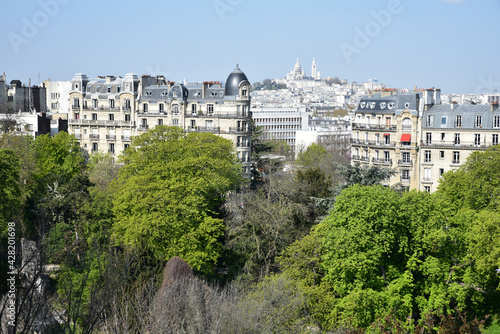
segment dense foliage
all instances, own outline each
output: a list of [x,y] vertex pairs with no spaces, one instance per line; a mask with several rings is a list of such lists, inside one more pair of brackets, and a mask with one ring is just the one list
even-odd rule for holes
[[[102,332],[136,333],[140,332],[301,333],[475,333],[500,314],[500,220],[498,201],[500,193],[500,151],[497,147],[474,153],[460,169],[443,174],[438,191],[432,194],[386,188],[377,184],[392,174],[391,170],[347,164],[343,153],[315,144],[300,152],[294,165],[283,173],[283,162],[264,158],[274,145],[255,141],[253,183],[243,183],[232,142],[212,134],[184,133],[180,128],[161,126],[136,137],[119,162],[104,154],[85,155],[75,138],[65,133],[35,138],[7,135],[0,137],[0,208],[2,281],[6,279],[6,222],[15,222],[18,250],[23,237],[36,241],[17,255],[24,266],[18,276],[16,302],[17,332],[85,333]],[[159,290],[162,268],[172,256],[181,256],[195,271],[194,277],[168,282]],[[1,331],[5,331],[6,298],[0,300]]]

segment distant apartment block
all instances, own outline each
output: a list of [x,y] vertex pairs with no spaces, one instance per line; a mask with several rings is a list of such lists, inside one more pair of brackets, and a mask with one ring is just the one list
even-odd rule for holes
[[12,80],[8,85],[5,74],[0,76],[0,132],[14,132],[18,134],[37,136],[37,135],[50,133],[50,117],[46,113],[46,93],[45,88],[41,87],[22,84],[20,80]]
[[225,85],[217,81],[210,81],[186,84],[167,81],[163,76],[155,77],[144,75],[139,78],[136,74],[127,74],[123,77],[106,76],[90,79],[84,73],[76,74],[72,81],[70,96],[69,131],[78,138],[83,148],[90,152],[106,152],[118,157],[130,144],[132,136],[139,135],[158,125],[170,125],[180,127],[186,131],[207,132],[213,133],[230,140],[234,143],[238,157],[242,164],[245,173],[250,174],[251,140],[250,84],[246,76],[237,66],[228,77]]
[[307,129],[312,112],[303,107],[256,107],[252,109],[252,118],[255,125],[263,130],[261,137],[262,140],[277,141],[281,141],[286,142],[295,152],[296,138],[297,131],[303,130]]
[[335,117],[331,116],[313,116],[309,118],[307,129],[296,131],[296,148],[295,152],[296,156],[300,152],[304,150],[313,143],[317,143],[320,144],[332,152],[337,152],[341,154],[350,153],[350,141],[352,130],[350,116]]

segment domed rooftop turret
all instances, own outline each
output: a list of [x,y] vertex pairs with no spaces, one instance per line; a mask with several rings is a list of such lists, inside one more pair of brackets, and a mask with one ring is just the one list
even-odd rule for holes
[[302,70],[300,65],[299,62],[298,58],[297,57],[297,61],[294,67],[294,72],[297,74],[301,74]]
[[235,96],[239,95],[239,87],[242,81],[248,81],[247,77],[246,76],[240,69],[236,63],[236,67],[227,78],[225,86],[225,95],[228,96]]

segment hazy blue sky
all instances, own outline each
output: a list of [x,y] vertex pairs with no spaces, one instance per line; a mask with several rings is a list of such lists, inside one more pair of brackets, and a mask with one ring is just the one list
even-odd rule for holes
[[135,1],[129,0],[82,1],[72,0],[9,0],[2,3],[0,71],[6,71],[8,81],[16,79],[38,83],[38,79],[70,80],[75,73],[83,72],[92,77],[99,75],[150,74],[164,74],[168,79],[177,81],[185,78],[189,81],[225,80],[237,62],[251,81],[283,77],[293,68],[297,57],[308,75],[311,71],[311,62],[314,56],[322,77],[330,76],[360,82],[375,78],[394,88],[439,87],[446,93],[484,92],[489,89],[500,89],[500,0],[362,0],[358,1],[234,0]]

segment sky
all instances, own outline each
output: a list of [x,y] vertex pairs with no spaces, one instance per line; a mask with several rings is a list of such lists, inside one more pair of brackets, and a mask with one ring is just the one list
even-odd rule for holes
[[238,63],[251,82],[272,78],[283,78],[294,67],[297,57],[302,67],[309,76],[313,57],[323,78],[330,76],[358,82],[376,78],[390,88],[439,88],[445,93],[482,93],[500,90],[500,19],[500,0],[308,0],[186,0],[182,1],[122,0],[88,1],[66,0],[4,0],[0,28],[0,73],[5,71],[8,81],[15,79],[36,84],[44,80],[71,80],[75,73],[84,73],[91,77],[102,75],[123,76],[127,73],[162,75],[173,81],[224,81]]

